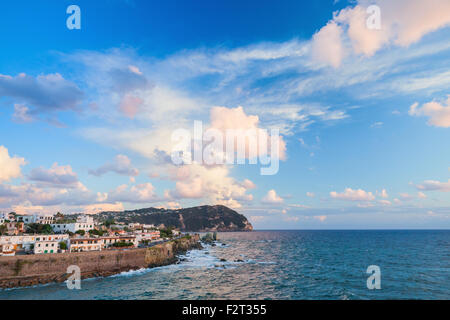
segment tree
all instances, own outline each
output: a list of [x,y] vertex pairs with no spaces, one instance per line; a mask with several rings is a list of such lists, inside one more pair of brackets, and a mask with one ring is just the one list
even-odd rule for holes
[[79,230],[74,233],[84,236],[85,234],[85,230]]
[[163,238],[172,238],[173,236],[172,228],[168,227],[170,228],[166,228],[160,229],[160,236]]
[[91,235],[95,235],[102,236],[104,233],[104,231],[95,229],[91,229],[93,230],[89,230],[89,234]]
[[135,245],[131,242],[120,241],[122,242],[117,242],[112,244],[113,247],[127,247]]
[[59,243],[59,248],[62,250],[67,250],[67,243],[63,241],[62,241],[60,242]]
[[112,218],[107,219],[103,224],[107,227],[111,227],[109,226],[116,224],[114,219]]
[[0,235],[4,235],[7,234],[7,228],[5,224],[1,224],[3,225],[0,225]]
[[58,220],[63,220],[64,218],[64,214],[63,214],[59,212],[57,212],[55,216],[55,218],[58,222]]
[[26,232],[28,233],[39,234],[52,234],[53,232],[51,225],[47,224],[42,224],[32,223],[27,226],[27,228]]

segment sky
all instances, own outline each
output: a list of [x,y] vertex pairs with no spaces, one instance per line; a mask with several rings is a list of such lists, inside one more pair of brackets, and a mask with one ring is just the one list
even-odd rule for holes
[[[35,213],[96,213],[100,211],[156,207],[176,208],[203,205],[224,204],[245,215],[256,229],[449,229],[450,220],[450,4],[447,0],[267,1],[202,0],[184,1],[106,0],[102,1],[17,1],[3,2],[0,15],[0,212]],[[262,163],[250,164],[250,158],[244,156],[244,164],[209,164],[197,161],[175,165],[171,157],[174,148],[173,133],[180,128],[193,132],[195,121],[201,121],[204,128],[224,133],[229,129],[265,130],[269,149],[279,151],[279,167],[274,175],[261,175]],[[80,8],[80,29],[69,29],[66,22],[73,14],[65,11],[73,3]],[[275,131],[279,130],[278,148],[271,148]]]

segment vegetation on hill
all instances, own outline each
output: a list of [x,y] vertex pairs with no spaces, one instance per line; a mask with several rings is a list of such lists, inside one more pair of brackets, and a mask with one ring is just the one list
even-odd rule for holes
[[165,228],[175,228],[184,231],[202,232],[211,231],[251,231],[253,228],[244,215],[238,213],[230,208],[220,205],[214,206],[202,206],[183,209],[170,210],[168,209],[150,208],[118,212],[102,212],[97,215],[97,219],[103,222],[114,219],[116,222],[133,223],[151,224]]

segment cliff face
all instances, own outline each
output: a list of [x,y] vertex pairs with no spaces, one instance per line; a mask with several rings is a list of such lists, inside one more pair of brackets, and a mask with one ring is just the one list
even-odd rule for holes
[[97,217],[104,220],[110,218],[127,223],[134,222],[148,224],[153,224],[157,226],[163,225],[166,227],[173,227],[178,228],[183,231],[201,232],[214,231],[219,231],[223,232],[230,231],[250,231],[254,229],[245,216],[227,207],[220,205],[214,206],[203,206],[174,210],[161,209],[151,208],[120,212],[105,212],[99,213]]
[[70,275],[66,273],[68,266],[75,265],[80,268],[82,279],[94,277],[108,276],[122,272],[144,268],[160,266],[170,264],[176,261],[176,255],[180,253],[200,246],[198,235],[194,235],[190,239],[186,238],[179,239],[149,248],[120,250],[113,250],[93,252],[36,255],[7,257],[0,257],[0,288],[9,288],[65,281]]

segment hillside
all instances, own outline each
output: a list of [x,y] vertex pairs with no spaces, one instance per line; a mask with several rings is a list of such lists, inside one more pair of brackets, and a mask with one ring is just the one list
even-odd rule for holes
[[214,206],[201,206],[189,208],[172,210],[168,209],[148,208],[118,212],[102,212],[97,214],[96,218],[101,221],[113,218],[116,222],[133,223],[152,224],[156,226],[174,227],[184,231],[200,232],[213,231],[251,231],[253,228],[244,215],[238,213],[230,208],[220,205]]

